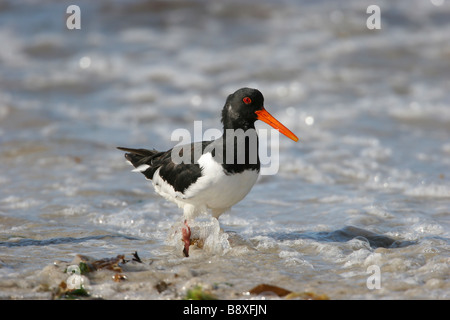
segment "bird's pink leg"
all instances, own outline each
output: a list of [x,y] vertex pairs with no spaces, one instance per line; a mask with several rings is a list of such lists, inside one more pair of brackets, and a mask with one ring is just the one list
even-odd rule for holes
[[189,257],[189,250],[190,242],[191,232],[190,228],[187,223],[187,220],[185,220],[184,223],[185,227],[182,228],[182,233],[184,245],[183,254],[184,252],[185,257]]

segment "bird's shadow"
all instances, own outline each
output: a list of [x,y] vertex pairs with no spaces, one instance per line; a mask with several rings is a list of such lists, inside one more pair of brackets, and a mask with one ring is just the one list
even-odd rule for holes
[[360,228],[352,226],[347,226],[340,229],[332,231],[323,231],[315,232],[311,231],[283,233],[277,232],[268,234],[266,235],[280,241],[287,240],[306,239],[310,239],[322,242],[346,242],[353,239],[359,239],[368,242],[371,248],[375,249],[380,247],[385,248],[400,248],[416,244],[418,241],[397,240],[390,237]]

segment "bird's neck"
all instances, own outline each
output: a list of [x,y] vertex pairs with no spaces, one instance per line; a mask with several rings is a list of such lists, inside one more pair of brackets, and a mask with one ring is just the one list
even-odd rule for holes
[[222,118],[224,133],[228,129],[236,130],[241,129],[245,131],[252,129],[255,129],[255,126],[254,121],[250,121],[243,119],[236,118],[232,119],[226,118]]
[[214,144],[223,151],[220,155],[221,160],[225,169],[230,172],[239,172],[245,169],[255,169],[259,170],[260,166],[260,162],[258,154],[258,147],[259,145],[258,136],[253,123],[249,128],[245,129],[241,128],[236,129],[224,126],[223,136],[216,140]]

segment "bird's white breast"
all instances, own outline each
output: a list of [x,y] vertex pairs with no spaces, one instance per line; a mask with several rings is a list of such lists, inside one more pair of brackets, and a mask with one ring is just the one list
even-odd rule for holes
[[206,203],[207,207],[214,209],[228,208],[240,201],[246,196],[256,182],[258,175],[258,171],[254,170],[246,170],[241,173],[230,174],[226,174],[221,164],[215,161],[210,152],[200,157],[198,162],[202,169],[202,176],[191,186],[185,192],[186,197],[202,203]]

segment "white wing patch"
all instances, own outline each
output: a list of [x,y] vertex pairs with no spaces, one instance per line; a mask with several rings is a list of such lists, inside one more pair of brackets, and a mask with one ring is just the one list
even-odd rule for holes
[[146,164],[142,164],[144,165],[141,165],[138,167],[132,170],[132,172],[143,172],[147,170],[149,167],[150,169],[150,166]]

